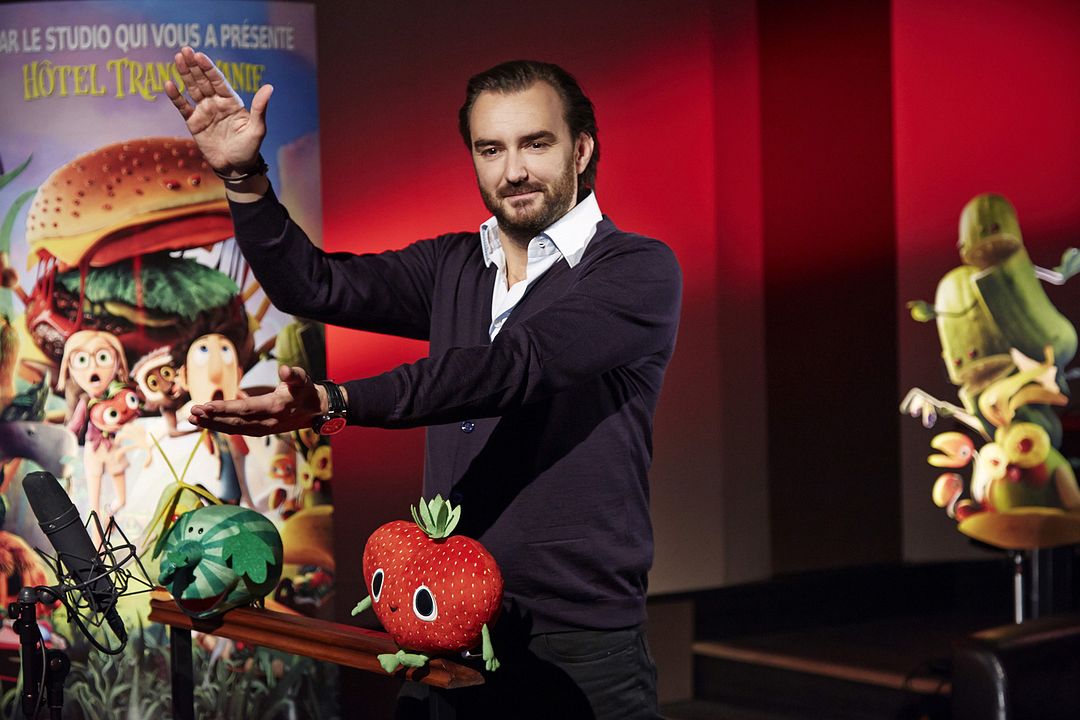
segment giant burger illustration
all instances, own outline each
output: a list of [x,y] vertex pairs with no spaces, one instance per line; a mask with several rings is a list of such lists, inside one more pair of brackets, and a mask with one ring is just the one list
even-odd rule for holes
[[244,269],[240,261],[229,263],[233,277],[184,255],[186,251],[210,247],[234,235],[222,181],[213,173],[191,140],[171,138],[142,138],[108,145],[78,157],[56,170],[41,184],[28,212],[26,233],[30,266],[37,265],[36,281],[26,300],[26,327],[34,343],[52,364],[59,365],[69,336],[83,329],[109,332],[120,340],[130,363],[161,347],[185,347],[195,338],[214,331],[233,339],[242,367],[253,361],[253,337],[235,276]]

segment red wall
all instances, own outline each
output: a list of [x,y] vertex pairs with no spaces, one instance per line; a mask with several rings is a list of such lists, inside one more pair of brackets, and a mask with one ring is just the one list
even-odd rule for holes
[[900,519],[896,461],[898,417],[894,414],[896,353],[892,318],[895,293],[889,26],[888,4],[842,0],[758,2],[760,31],[765,316],[770,514],[772,570],[780,572],[898,560]]

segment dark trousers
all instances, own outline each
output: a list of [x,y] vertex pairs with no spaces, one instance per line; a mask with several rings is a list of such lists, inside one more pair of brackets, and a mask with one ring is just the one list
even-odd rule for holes
[[574,720],[655,720],[659,718],[656,691],[656,670],[642,628],[610,631],[579,631],[533,635],[525,648],[504,653],[496,646],[496,653],[502,664],[495,673],[485,673],[485,685],[449,691],[433,690],[417,683],[407,683],[399,696],[396,720],[475,720],[488,718]]

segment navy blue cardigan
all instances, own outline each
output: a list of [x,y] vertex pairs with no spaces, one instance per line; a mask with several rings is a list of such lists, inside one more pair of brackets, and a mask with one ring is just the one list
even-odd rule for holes
[[428,426],[424,490],[427,498],[439,493],[464,506],[459,532],[480,540],[495,557],[505,578],[506,598],[528,614],[534,632],[627,627],[643,622],[647,574],[653,555],[647,474],[652,457],[652,421],[666,366],[673,351],[681,301],[681,273],[672,251],[660,241],[621,231],[605,216],[576,267],[560,261],[531,286],[493,341],[488,336],[495,268],[484,265],[478,233],[455,233],[417,242],[401,250],[374,254],[326,253],[312,245],[272,194],[258,203],[232,205],[237,241],[268,296],[284,312],[342,326],[430,341],[430,356],[374,377],[347,382],[350,424],[394,428]]

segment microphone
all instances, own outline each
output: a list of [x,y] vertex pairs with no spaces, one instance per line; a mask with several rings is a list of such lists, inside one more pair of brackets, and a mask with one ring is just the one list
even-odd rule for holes
[[126,642],[126,629],[116,609],[117,591],[109,575],[109,569],[100,557],[69,496],[53,475],[44,471],[29,473],[23,480],[24,492],[43,532],[48,538],[57,554],[57,558],[75,579],[82,590],[84,598],[92,609],[102,612],[109,626],[122,643]]

